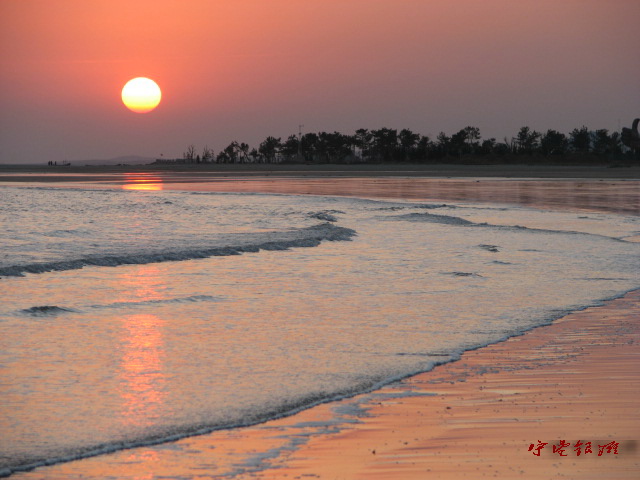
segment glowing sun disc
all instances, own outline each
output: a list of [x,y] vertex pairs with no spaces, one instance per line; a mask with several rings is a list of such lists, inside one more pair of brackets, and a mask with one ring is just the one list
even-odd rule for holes
[[156,108],[160,102],[161,98],[161,91],[158,85],[151,79],[143,77],[137,77],[127,82],[122,90],[122,100],[125,106],[135,113],[146,113]]

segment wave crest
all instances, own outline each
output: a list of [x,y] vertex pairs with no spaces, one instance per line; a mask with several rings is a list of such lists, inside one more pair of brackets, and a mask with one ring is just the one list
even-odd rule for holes
[[314,226],[286,231],[253,234],[243,237],[244,241],[240,240],[236,243],[227,245],[219,245],[159,251],[142,251],[117,254],[93,255],[82,258],[0,267],[0,276],[22,276],[26,273],[36,274],[54,271],[60,271],[80,269],[86,266],[112,266],[157,263],[161,262],[190,260],[218,256],[228,256],[263,250],[285,250],[297,247],[314,247],[325,241],[348,241],[357,233],[353,230],[348,228],[336,226],[328,222]]
[[21,310],[21,313],[29,315],[38,317],[45,316],[56,316],[64,313],[75,312],[75,310],[56,306],[43,305],[45,306],[35,306]]

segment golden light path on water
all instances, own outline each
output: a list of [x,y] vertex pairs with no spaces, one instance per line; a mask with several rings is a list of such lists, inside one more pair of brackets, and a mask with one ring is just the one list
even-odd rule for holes
[[[140,313],[121,317],[121,334],[120,338],[121,354],[119,375],[120,383],[120,395],[123,401],[121,421],[130,426],[143,427],[152,424],[158,417],[166,392],[166,381],[163,362],[165,355],[163,330],[166,322],[154,314]],[[119,275],[122,285],[127,287],[121,291],[120,302],[143,302],[161,300],[165,297],[156,290],[159,283],[159,270],[153,266],[144,265],[133,271],[128,271]]]
[[121,187],[124,190],[139,190],[154,191],[163,190],[163,179],[159,176],[151,174],[140,173],[138,174],[124,174],[124,182]]

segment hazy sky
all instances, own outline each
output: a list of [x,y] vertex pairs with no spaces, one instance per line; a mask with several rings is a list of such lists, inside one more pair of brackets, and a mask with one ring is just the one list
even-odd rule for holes
[[[441,130],[450,135],[470,124],[479,127],[483,138],[513,136],[524,124],[538,130],[556,129],[566,133],[576,127],[618,129],[640,116],[640,0],[60,0],[0,0],[0,163],[26,163],[135,155],[177,157],[192,143],[200,151],[206,144],[217,152],[235,139],[256,146],[268,135],[287,137],[304,124],[303,132],[334,131],[351,134],[358,128],[408,128],[434,138]],[[160,85],[164,98],[156,111],[136,115],[124,107],[119,96],[126,81],[137,76],[151,77]]]

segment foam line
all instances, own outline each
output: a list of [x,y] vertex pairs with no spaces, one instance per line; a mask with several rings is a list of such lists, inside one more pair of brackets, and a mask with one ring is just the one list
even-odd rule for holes
[[94,256],[88,256],[83,258],[0,267],[0,276],[22,276],[26,273],[36,274],[55,271],[62,271],[80,269],[86,266],[103,266],[136,265],[173,261],[180,261],[220,256],[238,255],[249,252],[257,252],[261,250],[285,250],[297,247],[316,247],[323,241],[347,241],[356,235],[355,231],[348,228],[335,226],[328,222],[314,226],[282,232],[274,232],[266,236],[262,235],[254,242],[250,241],[244,244],[214,246],[194,249],[176,250],[169,250],[157,252],[133,252],[114,255]]

